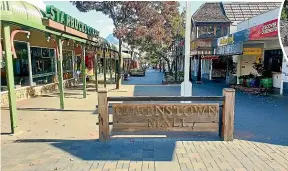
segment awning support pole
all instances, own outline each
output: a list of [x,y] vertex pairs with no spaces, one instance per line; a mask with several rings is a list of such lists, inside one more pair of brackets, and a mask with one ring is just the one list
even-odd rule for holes
[[9,107],[10,115],[11,133],[15,133],[18,131],[17,118],[16,96],[14,80],[14,76],[13,63],[11,48],[10,30],[10,26],[5,24],[3,24],[4,26],[4,46],[5,50],[6,66],[6,77],[8,88]]

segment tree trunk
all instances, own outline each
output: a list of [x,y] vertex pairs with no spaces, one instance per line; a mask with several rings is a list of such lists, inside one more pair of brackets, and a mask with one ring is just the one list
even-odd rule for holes
[[120,89],[121,79],[122,65],[123,65],[122,62],[123,62],[121,54],[122,50],[122,41],[123,40],[119,39],[119,48],[118,52],[119,50],[118,57],[118,73],[117,71],[118,75],[117,78],[116,89]]

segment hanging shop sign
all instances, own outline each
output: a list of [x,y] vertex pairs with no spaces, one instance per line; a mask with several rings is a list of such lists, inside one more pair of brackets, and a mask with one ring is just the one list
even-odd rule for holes
[[66,26],[74,29],[81,32],[86,34],[90,36],[96,37],[99,36],[99,32],[95,29],[80,21],[76,19],[62,11],[58,9],[52,5],[48,5],[47,7],[46,5],[46,13],[48,14],[47,17],[52,20],[58,23],[60,23]]
[[261,55],[262,53],[262,48],[243,48],[243,55]]
[[278,36],[278,19],[274,19],[274,20],[269,21],[265,23],[258,25],[254,27],[250,28],[250,31],[249,40],[255,40],[267,37]]

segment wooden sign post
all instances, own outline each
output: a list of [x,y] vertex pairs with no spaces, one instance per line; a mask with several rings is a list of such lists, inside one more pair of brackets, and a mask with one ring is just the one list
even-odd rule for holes
[[235,96],[235,90],[230,88],[227,88],[223,89],[223,95],[225,98],[224,97],[223,108],[222,120],[221,137],[222,137],[224,141],[232,141],[234,137],[233,138],[234,130],[234,120]]
[[110,137],[109,124],[109,116],[108,109],[107,94],[107,90],[105,89],[103,89],[98,91],[98,110],[99,128],[99,140],[102,141],[109,141]]
[[[223,96],[205,97],[197,97],[193,96],[189,97],[172,97],[168,96],[162,97],[150,97],[146,96],[136,97],[107,97],[107,90],[103,89],[98,92],[98,106],[99,128],[99,137],[100,141],[109,141],[110,137],[109,122],[108,101],[168,101],[172,99],[176,101],[204,101],[202,102],[211,101],[223,101],[223,110],[221,114],[219,111],[219,103],[191,103],[161,104],[144,104],[140,103],[134,104],[113,104],[113,131],[119,132],[126,131],[200,131],[219,132],[224,141],[232,141],[234,132],[234,124],[235,90],[228,88],[223,90]],[[219,115],[221,116],[221,120],[219,119]]]

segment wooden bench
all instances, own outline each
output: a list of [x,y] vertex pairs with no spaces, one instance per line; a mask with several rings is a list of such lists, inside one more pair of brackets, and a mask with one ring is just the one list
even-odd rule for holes
[[[131,102],[163,101],[183,102],[181,103],[154,104],[142,103],[131,104],[123,103],[116,103],[112,104],[113,114],[113,131],[119,132],[152,131],[210,131],[219,131],[219,136],[221,136],[224,141],[232,141],[234,132],[234,116],[235,94],[235,90],[228,88],[223,90],[223,96],[192,96],[188,97],[182,96],[163,96],[151,97],[147,96],[129,97],[107,97],[107,90],[103,89],[98,92],[98,106],[99,128],[99,137],[100,141],[109,141],[110,137],[109,122],[108,102]],[[201,103],[191,103],[196,101]],[[222,106],[222,113],[220,109]]]

